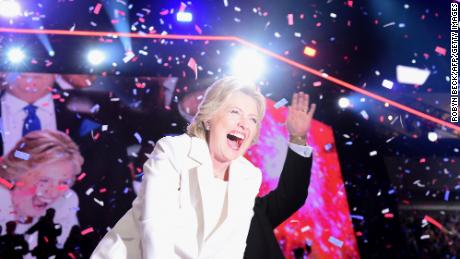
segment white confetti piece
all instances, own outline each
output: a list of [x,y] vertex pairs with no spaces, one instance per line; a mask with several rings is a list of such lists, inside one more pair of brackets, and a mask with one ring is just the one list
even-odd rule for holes
[[393,87],[394,83],[390,80],[384,79],[382,83],[382,86],[386,88],[391,90]]
[[340,248],[343,246],[343,241],[340,240],[332,236],[330,236],[328,240],[331,243],[336,246]]
[[98,203],[102,208],[104,206],[104,202],[99,200],[95,198],[93,198],[96,203]]
[[369,119],[369,116],[365,110],[362,110],[360,113],[363,118],[367,120]]
[[132,51],[129,51],[129,53],[128,51],[123,59],[123,62],[126,63],[127,63],[136,56],[135,55]]
[[372,151],[368,154],[371,156],[376,156],[377,155],[377,151],[373,150],[375,151]]
[[85,193],[88,197],[94,190],[92,187],[88,189]]
[[396,68],[397,77],[397,81],[400,83],[418,85],[423,85],[426,81],[430,74],[430,70],[426,69],[421,69],[414,67],[399,65]]
[[284,98],[282,99],[276,103],[274,105],[275,108],[278,109],[283,106],[284,106],[289,102]]
[[30,154],[17,150],[16,150],[14,154],[14,157],[24,160],[27,160],[25,161],[29,160],[30,156]]

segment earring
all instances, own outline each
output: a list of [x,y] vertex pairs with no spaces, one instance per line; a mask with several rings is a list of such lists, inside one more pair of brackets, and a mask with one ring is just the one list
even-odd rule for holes
[[210,129],[210,124],[209,123],[205,123],[205,128],[208,132]]

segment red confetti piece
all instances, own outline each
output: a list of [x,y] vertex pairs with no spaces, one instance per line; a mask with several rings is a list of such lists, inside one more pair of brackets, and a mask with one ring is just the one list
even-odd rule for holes
[[385,216],[383,217],[388,218],[394,218],[394,214],[390,213],[387,213],[383,215]]
[[193,70],[195,75],[195,79],[197,79],[198,75],[198,70],[197,66],[198,67],[196,62],[193,58],[189,58],[191,59],[189,60],[187,65],[189,65],[187,66]]
[[347,1],[348,8],[349,7],[353,7],[353,2],[354,1],[351,0]]
[[108,190],[105,188],[101,188],[99,191],[99,193],[104,193]]
[[0,184],[4,185],[6,188],[11,189],[12,189],[14,185],[5,179],[1,177],[0,178]]
[[99,14],[102,7],[102,4],[101,3],[97,3],[93,11],[93,13],[97,15]]
[[427,215],[425,215],[424,220],[430,223],[438,228],[443,231],[448,231],[442,226],[443,225],[431,217]]
[[179,12],[184,12],[187,6],[185,3],[181,2],[180,9],[179,7]]
[[86,229],[81,231],[81,235],[85,235],[90,233],[94,231],[95,230],[91,227],[90,227]]
[[86,173],[84,172],[83,172],[78,176],[77,180],[80,181],[85,177],[86,177]]
[[160,15],[164,16],[165,15],[169,14],[169,10],[164,10],[160,12]]
[[76,259],[75,255],[73,253],[70,252],[67,254],[70,258],[75,259]]
[[445,48],[438,46],[435,48],[435,52],[443,56],[446,56],[447,52]]
[[196,30],[198,34],[202,34],[202,30],[199,26],[195,24],[195,30]]

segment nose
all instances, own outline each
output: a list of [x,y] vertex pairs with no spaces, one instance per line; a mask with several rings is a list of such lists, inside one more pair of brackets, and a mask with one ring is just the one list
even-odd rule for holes
[[245,129],[247,128],[248,122],[246,118],[243,117],[242,116],[238,122],[238,127],[244,130]]
[[47,183],[43,185],[42,185],[40,191],[44,197],[52,199],[56,199],[60,194],[61,192],[58,187],[59,187],[57,183]]

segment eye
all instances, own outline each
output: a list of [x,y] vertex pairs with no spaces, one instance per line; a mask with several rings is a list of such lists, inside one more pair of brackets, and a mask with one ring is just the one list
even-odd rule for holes
[[252,118],[250,119],[252,123],[253,122],[255,124],[259,123],[258,122],[256,118]]
[[230,112],[230,113],[235,114],[239,114],[239,110],[235,109],[232,109]]
[[48,183],[49,181],[49,179],[43,178],[38,181],[41,183]]

